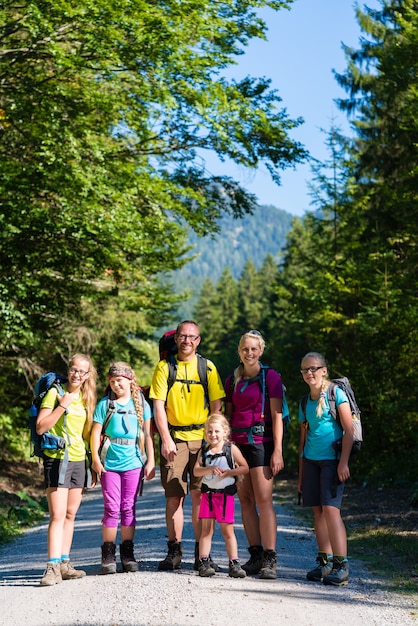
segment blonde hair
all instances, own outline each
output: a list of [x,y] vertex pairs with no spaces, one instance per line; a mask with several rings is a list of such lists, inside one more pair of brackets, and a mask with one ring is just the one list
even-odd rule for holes
[[143,427],[144,419],[144,407],[142,401],[142,390],[136,380],[136,374],[133,368],[128,363],[121,361],[116,361],[111,363],[108,374],[109,378],[118,376],[118,375],[126,377],[130,382],[130,387],[132,400],[133,400],[138,421],[139,429],[139,441],[141,452],[145,452]]
[[[261,333],[257,330],[250,330],[243,334],[240,338],[238,346],[238,349],[242,349],[244,342],[248,338],[257,340],[261,351],[264,351],[265,347],[265,341]],[[244,368],[242,361],[234,371],[233,378],[233,385],[234,389],[243,374]]]
[[89,441],[93,420],[93,416],[97,400],[96,386],[97,382],[97,371],[90,356],[83,353],[76,353],[71,357],[68,368],[69,370],[71,368],[76,360],[84,360],[89,364],[88,369],[89,376],[81,383],[81,396],[83,404],[86,410],[87,416],[83,431],[83,438],[85,441]]
[[[325,402],[326,392],[330,384],[330,381],[328,375],[324,376],[320,392],[320,395],[316,409],[316,416],[321,417],[325,408]],[[303,362],[308,358],[312,358],[322,367],[327,368],[327,364],[325,359],[323,355],[317,352],[309,352],[302,358],[301,362],[301,366],[303,366]]]
[[204,428],[205,433],[204,434],[204,438],[207,443],[208,433],[209,427],[214,424],[219,423],[224,430],[224,439],[227,443],[229,441],[231,430],[229,422],[224,415],[214,413],[210,415],[205,423]]

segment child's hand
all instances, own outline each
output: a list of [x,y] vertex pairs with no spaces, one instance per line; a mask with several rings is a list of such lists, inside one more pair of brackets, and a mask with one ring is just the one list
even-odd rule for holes
[[95,459],[92,463],[91,467],[92,471],[96,473],[96,481],[103,473],[107,472],[106,471],[103,465],[100,460],[101,459]]
[[147,481],[153,479],[155,476],[155,468],[154,464],[151,464],[147,462],[144,469],[144,474],[145,478]]

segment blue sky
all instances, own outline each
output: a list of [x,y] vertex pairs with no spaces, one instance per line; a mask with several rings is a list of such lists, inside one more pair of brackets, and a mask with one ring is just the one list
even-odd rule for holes
[[[359,45],[360,29],[355,17],[355,4],[353,0],[296,0],[289,11],[262,10],[261,15],[268,25],[267,41],[255,40],[250,43],[244,56],[240,58],[239,65],[230,73],[237,79],[246,75],[271,77],[273,88],[277,89],[282,100],[281,107],[286,108],[290,119],[301,117],[305,120],[303,125],[292,132],[291,136],[304,144],[313,156],[323,161],[329,156],[325,147],[326,134],[320,130],[328,131],[333,123],[348,135],[349,126],[346,116],[339,110],[333,101],[346,95],[336,82],[332,70],[343,73],[347,64],[342,48],[342,43],[357,49]],[[214,173],[224,173],[240,181],[243,186],[257,196],[260,204],[269,204],[285,210],[295,215],[302,215],[309,208],[310,200],[307,182],[312,178],[309,165],[297,166],[296,170],[285,170],[282,175],[282,183],[280,187],[273,183],[266,169],[261,168],[255,173],[238,167],[233,163],[225,165],[211,159],[206,166]],[[360,0],[359,6],[380,7],[379,0]]]

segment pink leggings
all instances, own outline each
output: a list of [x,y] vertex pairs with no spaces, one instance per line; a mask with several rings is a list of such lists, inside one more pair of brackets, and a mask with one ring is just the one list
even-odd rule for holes
[[136,526],[136,502],[139,490],[142,481],[143,467],[138,469],[128,470],[123,472],[107,471],[101,475],[101,484],[104,502],[104,514],[102,522],[104,527],[113,528],[118,527],[119,517],[120,516],[122,526]]

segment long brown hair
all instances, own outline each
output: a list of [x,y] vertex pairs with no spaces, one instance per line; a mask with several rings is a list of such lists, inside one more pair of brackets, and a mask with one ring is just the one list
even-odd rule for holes
[[93,420],[93,416],[97,401],[96,384],[97,386],[97,371],[90,356],[82,353],[73,354],[68,367],[69,370],[77,359],[83,360],[89,363],[88,371],[89,375],[81,384],[81,396],[87,415],[85,424],[83,430],[83,437],[85,441],[89,441]]

